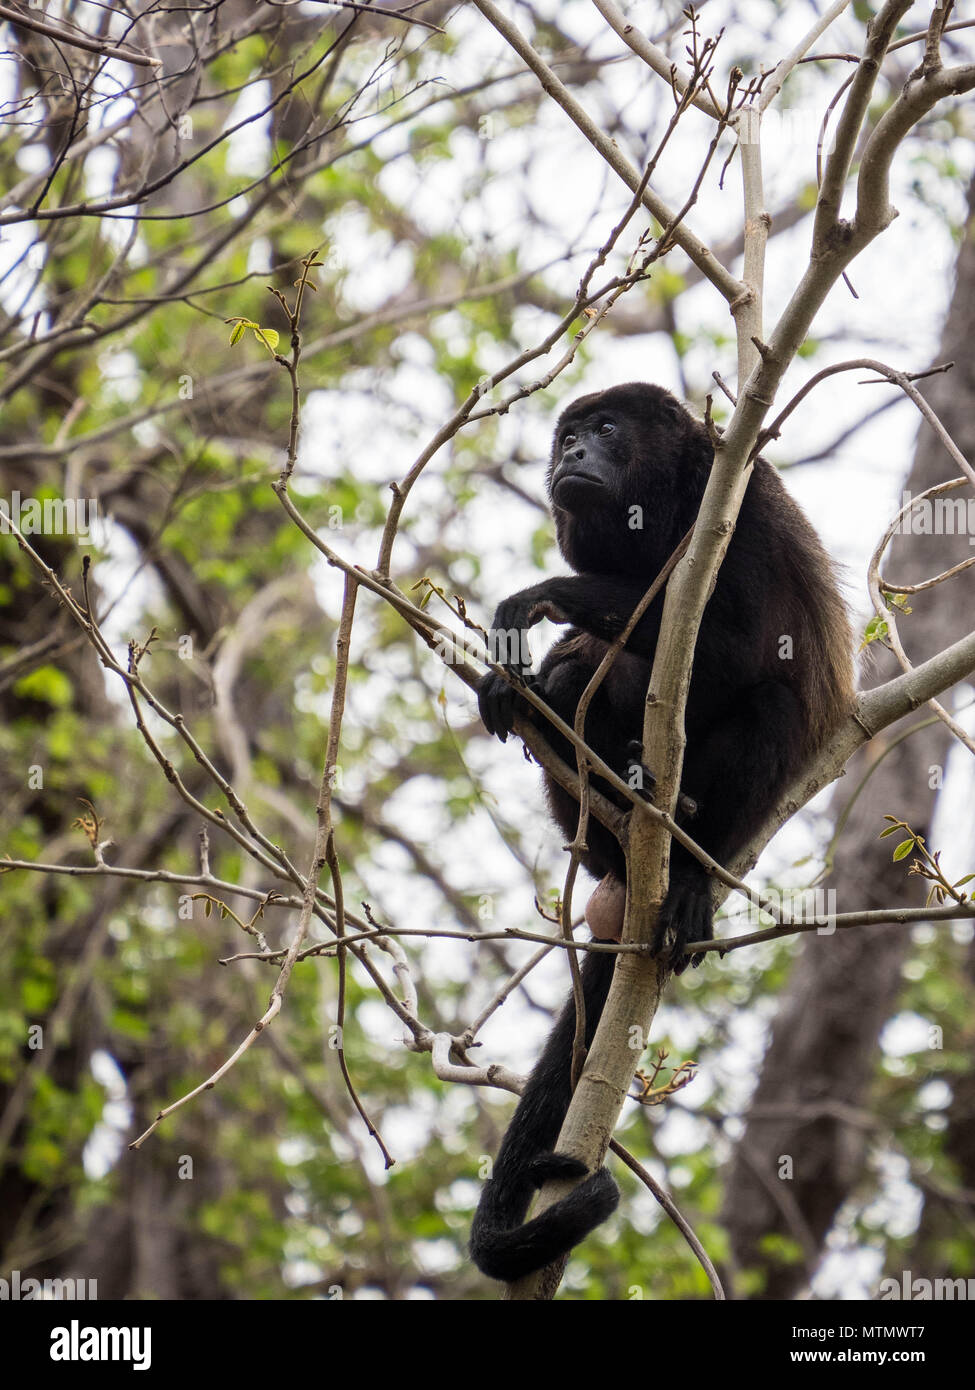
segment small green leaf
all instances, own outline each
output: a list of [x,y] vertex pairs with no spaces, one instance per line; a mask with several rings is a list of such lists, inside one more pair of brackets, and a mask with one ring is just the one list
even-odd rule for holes
[[880,833],[879,838],[884,838],[895,833],[902,827],[896,824],[889,826]]
[[887,607],[890,609],[896,608],[909,616],[913,611],[908,602],[908,595],[900,593],[884,590],[882,596]]
[[875,616],[866,626],[860,649],[861,651],[872,642],[886,638],[889,631],[889,626],[885,619]]
[[245,331],[245,325],[240,322],[235,324],[230,337],[230,345],[233,346],[239,342]]
[[915,846],[915,840],[911,838],[900,843],[896,848],[892,857],[894,863],[904,859],[912,852]]

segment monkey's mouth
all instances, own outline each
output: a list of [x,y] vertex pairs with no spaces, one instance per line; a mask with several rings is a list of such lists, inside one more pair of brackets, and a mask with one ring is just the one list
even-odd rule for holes
[[592,491],[604,487],[603,480],[593,475],[582,472],[563,473],[553,485],[553,501],[562,509],[571,510],[573,504],[591,495]]

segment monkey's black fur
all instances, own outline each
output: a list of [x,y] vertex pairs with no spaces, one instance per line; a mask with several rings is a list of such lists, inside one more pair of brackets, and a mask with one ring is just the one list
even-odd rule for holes
[[[801,764],[852,705],[851,634],[828,558],[808,521],[784,489],[774,468],[759,458],[699,631],[685,721],[687,742],[681,791],[694,812],[687,829],[721,863],[730,862],[759,826]],[[576,575],[545,580],[504,600],[495,614],[491,633],[520,634],[544,617],[572,625],[543,660],[532,687],[571,726],[580,696],[608,647],[696,517],[714,456],[706,430],[664,388],[635,382],[584,397],[565,410],[557,425],[547,482],[560,550]],[[599,1169],[541,1216],[523,1225],[535,1189],[551,1176],[580,1177],[586,1172],[579,1160],[552,1152],[570,1100],[570,1056],[576,1014],[570,997],[527,1084],[474,1217],[471,1256],[484,1273],[510,1282],[563,1256],[616,1207],[619,1190],[606,1169]],[[625,777],[633,741],[641,736],[644,705],[663,604],[661,593],[641,620],[590,706],[584,736],[598,754]],[[668,890],[653,942],[677,972],[687,965],[686,944],[712,938],[711,883],[698,862],[674,842]],[[489,672],[479,687],[479,707],[487,730],[506,741],[516,709],[529,715],[569,765],[575,766],[575,751],[504,679]],[[590,817],[583,865],[598,879],[626,881],[625,855],[613,834]],[[615,965],[611,954],[588,953],[582,967],[588,1047],[605,1002]],[[546,776],[548,805],[567,839],[577,832],[578,801]],[[597,776],[592,785],[625,809],[625,803]],[[524,650],[508,669],[526,675]]]

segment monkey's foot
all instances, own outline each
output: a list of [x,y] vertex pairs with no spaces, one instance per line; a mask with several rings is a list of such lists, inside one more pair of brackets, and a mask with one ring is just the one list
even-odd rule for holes
[[[642,760],[642,743],[634,738],[627,746],[627,754],[628,760],[623,771],[623,777],[631,788],[652,802],[657,778]],[[679,821],[685,821],[693,818],[699,810],[699,803],[682,791],[678,796],[677,812]]]
[[656,776],[642,761],[642,744],[640,740],[634,739],[627,744],[627,761],[622,774],[629,786],[648,800],[652,800],[652,794],[657,782]]
[[673,878],[658,918],[653,941],[654,954],[662,957],[676,975],[682,974],[689,964],[699,967],[704,957],[700,952],[689,958],[684,949],[691,942],[713,940],[713,909],[709,881],[705,875],[689,880],[681,877]]

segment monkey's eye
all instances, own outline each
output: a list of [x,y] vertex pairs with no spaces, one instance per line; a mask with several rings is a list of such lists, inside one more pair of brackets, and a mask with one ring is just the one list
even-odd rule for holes
[[563,449],[573,446],[576,442],[577,438],[575,434],[570,433],[565,435],[562,442]]
[[610,421],[604,421],[600,426],[598,432],[600,436],[606,436],[614,433],[616,428],[615,424]]

